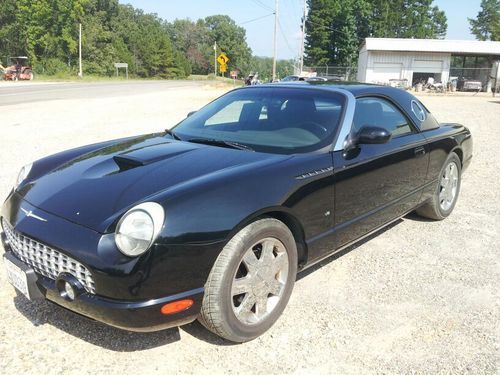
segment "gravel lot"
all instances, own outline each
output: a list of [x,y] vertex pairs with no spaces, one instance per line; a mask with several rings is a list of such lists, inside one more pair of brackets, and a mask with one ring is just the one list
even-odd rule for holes
[[[475,150],[472,165],[464,175],[461,194],[453,215],[443,222],[429,222],[410,215],[358,246],[300,276],[289,304],[282,317],[268,333],[252,342],[241,345],[232,345],[217,338],[195,323],[183,327],[150,334],[129,333],[93,322],[45,302],[32,303],[21,297],[8,285],[4,269],[0,268],[0,373],[62,373],[149,372],[218,373],[281,373],[285,372],[346,373],[499,373],[499,328],[500,172],[498,152],[500,141],[500,98],[493,99],[489,96],[423,96],[422,100],[441,122],[463,122],[473,133]],[[228,89],[205,86],[199,89],[179,88],[158,93],[84,100],[63,100],[2,107],[0,121],[0,198],[6,197],[20,166],[42,156],[72,147],[102,140],[155,131],[171,126],[190,112]]]

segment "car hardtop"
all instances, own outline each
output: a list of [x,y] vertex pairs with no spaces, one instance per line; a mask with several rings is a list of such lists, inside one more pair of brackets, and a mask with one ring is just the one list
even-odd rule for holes
[[403,90],[394,87],[375,84],[344,81],[318,81],[314,82],[302,81],[293,82],[273,83],[254,86],[249,86],[240,89],[277,88],[277,87],[286,88],[291,88],[291,87],[309,90],[325,90],[334,92],[338,92],[338,90],[344,90],[350,92],[354,97],[371,96],[387,96],[399,102],[405,99],[416,99],[413,95]]
[[[427,130],[439,128],[439,124],[433,117],[430,112],[420,100],[408,92],[399,88],[376,84],[342,81],[312,82],[302,81],[300,82],[292,82],[268,84],[253,86],[248,86],[240,89],[253,89],[294,88],[305,90],[314,90],[329,91],[333,93],[342,93],[342,91],[346,91],[352,94],[356,98],[366,97],[370,96],[377,97],[381,97],[387,99],[398,106],[412,121],[419,130]],[[427,111],[424,122],[418,119],[412,110],[412,102],[416,102]]]

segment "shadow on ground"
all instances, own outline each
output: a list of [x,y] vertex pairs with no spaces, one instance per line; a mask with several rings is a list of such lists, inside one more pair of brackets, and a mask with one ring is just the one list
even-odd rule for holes
[[18,294],[14,299],[15,307],[35,326],[40,326],[45,324],[49,324],[75,337],[102,348],[119,352],[128,352],[145,350],[170,344],[180,340],[179,328],[174,328],[152,333],[140,333],[124,331],[92,320],[64,309],[47,301],[29,301],[23,295]]

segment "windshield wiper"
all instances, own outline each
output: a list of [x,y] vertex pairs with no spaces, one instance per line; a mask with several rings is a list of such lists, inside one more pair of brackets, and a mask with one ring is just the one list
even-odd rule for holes
[[169,129],[165,129],[165,133],[169,135],[173,138],[177,140],[182,141],[182,139],[176,134],[171,130]]
[[195,143],[205,144],[210,145],[225,147],[242,150],[253,151],[254,151],[252,148],[246,145],[235,142],[215,139],[199,138],[192,138],[194,139],[189,139],[188,142]]

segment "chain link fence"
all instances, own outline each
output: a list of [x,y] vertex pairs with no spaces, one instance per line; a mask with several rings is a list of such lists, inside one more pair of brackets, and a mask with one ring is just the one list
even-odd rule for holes
[[324,66],[303,67],[303,72],[307,72],[311,76],[323,77],[330,80],[343,81],[356,81],[357,77],[357,67],[350,67],[330,66],[326,65]]

